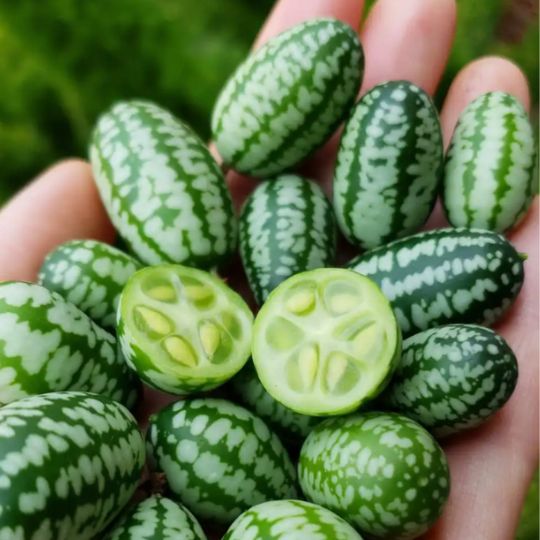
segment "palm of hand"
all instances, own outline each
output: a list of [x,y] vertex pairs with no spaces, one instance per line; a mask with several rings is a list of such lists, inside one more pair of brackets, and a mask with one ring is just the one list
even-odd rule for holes
[[[518,250],[528,254],[525,286],[512,311],[496,329],[510,343],[519,360],[520,380],[514,395],[506,407],[483,427],[443,443],[451,465],[452,492],[448,506],[435,529],[426,535],[426,540],[453,540],[457,538],[507,540],[513,537],[523,498],[538,461],[538,329],[539,325],[538,286],[538,240],[539,208],[537,199],[527,218],[509,238]],[[99,200],[88,164],[80,161],[70,161],[54,166],[10,203],[0,215],[0,280],[12,279],[34,281],[44,256],[57,245],[74,238],[92,238],[111,243],[115,234]],[[387,79],[407,79],[433,94],[439,81],[452,44],[456,13],[455,0],[379,0],[364,25],[361,34],[367,61],[363,92]],[[441,119],[445,141],[448,142],[461,111],[474,97],[489,91],[505,91],[515,95],[528,109],[529,99],[526,80],[517,67],[502,59],[486,58],[467,66],[454,81],[443,109]],[[361,1],[341,0],[318,0],[314,1],[280,0],[258,38],[256,46],[288,27],[303,20],[319,16],[336,16],[354,27],[359,26],[363,6]],[[306,173],[327,188],[330,184],[336,148],[334,139],[307,165]],[[151,414],[174,399],[149,390],[140,419],[143,426]],[[254,183],[233,173],[227,178],[237,205],[241,205]],[[429,223],[428,228],[444,226],[444,218],[437,208]]]

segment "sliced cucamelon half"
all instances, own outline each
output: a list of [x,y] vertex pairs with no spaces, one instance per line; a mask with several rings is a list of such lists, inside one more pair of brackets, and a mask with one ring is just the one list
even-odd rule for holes
[[244,366],[250,355],[250,343],[252,331],[253,315],[243,299],[218,278],[204,271],[177,265],[164,265],[142,269],[131,278],[123,291],[118,310],[118,335],[126,360],[146,383],[157,389],[171,394],[182,395],[214,389],[227,381]]
[[315,270],[298,274],[285,282],[273,291],[257,316],[253,332],[252,354],[254,363],[262,384],[276,400],[298,413],[316,416],[337,415],[352,411],[384,390],[400,356],[401,332],[389,303],[378,287],[368,279],[348,270],[334,268]]

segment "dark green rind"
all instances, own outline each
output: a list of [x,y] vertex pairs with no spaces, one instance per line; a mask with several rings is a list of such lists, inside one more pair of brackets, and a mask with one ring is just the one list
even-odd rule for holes
[[140,398],[141,384],[139,379],[126,363],[114,337],[96,324],[85,314],[58,294],[36,284],[12,281],[0,283],[0,404],[5,404],[34,395],[57,391],[72,390],[94,392],[110,397],[132,409]]
[[277,434],[284,443],[299,447],[314,427],[321,422],[322,418],[299,414],[286,407],[273,398],[265,389],[258,377],[251,360],[230,382],[235,394],[243,404],[247,408],[266,422],[271,429]]
[[443,170],[443,143],[440,123],[437,111],[429,96],[417,86],[407,81],[393,81],[375,87],[358,102],[348,120],[343,133],[338,154],[333,185],[335,212],[339,226],[350,242],[364,249],[371,249],[418,231],[427,220],[435,204]]
[[350,525],[337,515],[322,507],[311,503],[295,500],[281,500],[260,504],[243,513],[234,523],[222,540],[245,540],[249,539],[258,540],[363,540],[360,536]]
[[244,205],[240,220],[240,246],[243,264],[256,301],[261,305],[275,288],[289,277],[300,272],[331,266],[336,256],[336,226],[331,205],[321,189],[313,181],[294,175],[283,175],[275,179],[261,183],[251,195]]
[[191,513],[181,505],[167,498],[156,496],[152,496],[125,513],[102,540],[207,540],[205,535],[200,525]]
[[315,428],[306,440],[302,449],[299,464],[299,476],[302,489],[308,500],[327,508],[339,515],[369,537],[388,540],[404,540],[418,537],[430,528],[440,516],[448,498],[450,487],[449,471],[444,453],[432,436],[422,427],[405,416],[389,413],[372,412],[327,420]]
[[506,312],[520,292],[524,279],[524,266],[522,258],[504,237],[496,233],[484,230],[460,228],[453,229],[449,228],[417,234],[394,242],[360,255],[347,264],[348,268],[366,276],[378,284],[391,303],[405,337],[433,327],[454,323],[492,325]]
[[456,127],[446,159],[444,187],[442,201],[449,222],[454,226],[487,229],[502,233],[511,229],[522,220],[533,201],[538,183],[537,159],[538,155],[534,131],[527,114],[520,102],[512,95],[501,92],[491,92],[477,98],[464,110]]
[[90,157],[97,186],[110,218],[132,252],[145,264],[179,263],[194,267],[211,268],[225,263],[237,247],[237,225],[231,198],[222,172],[204,144],[192,130],[166,110],[146,101],[118,102],[100,117],[94,130],[90,147]]
[[354,29],[339,20],[328,18],[317,18],[296,25],[270,40],[241,64],[222,90],[214,108],[212,119],[212,137],[224,162],[238,171],[260,178],[270,177],[292,169],[320,147],[335,131],[355,102],[363,78],[364,66],[363,48]]
[[506,404],[515,389],[518,378],[518,365],[515,355],[506,341],[490,329],[472,325],[449,325],[425,331],[409,338],[404,342],[401,361],[390,385],[382,397],[392,408],[420,423],[436,437],[441,437],[477,426],[485,421]]
[[61,392],[28,398],[0,408],[0,539],[91,540],[111,522],[128,502],[136,488],[145,463],[144,440],[135,420],[123,406],[105,397],[95,394],[75,392]]
[[92,240],[75,240],[63,244],[47,255],[38,275],[38,284],[56,292],[78,307],[100,326],[112,333],[116,333],[116,312],[121,293],[129,278],[143,265],[125,253],[107,244]]
[[147,438],[147,449],[152,467],[155,471],[164,473],[172,497],[182,503],[200,520],[208,520],[228,525],[234,521],[240,514],[253,506],[267,501],[298,497],[296,472],[286,451],[276,435],[271,432],[263,421],[244,408],[224,400],[208,398],[182,401],[170,405],[151,417]]

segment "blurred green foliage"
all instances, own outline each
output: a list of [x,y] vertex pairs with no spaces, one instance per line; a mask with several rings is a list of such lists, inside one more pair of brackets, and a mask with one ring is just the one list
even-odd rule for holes
[[[90,129],[98,114],[117,99],[136,97],[154,100],[173,111],[188,122],[205,138],[209,136],[209,116],[213,101],[228,76],[249,51],[250,44],[271,7],[274,0],[134,0],[16,0],[0,0],[0,172],[0,202],[54,161],[69,156],[86,156],[86,145]],[[457,0],[459,15],[456,42],[436,100],[440,104],[452,80],[461,68],[475,58],[490,54],[501,54],[514,60],[525,70],[530,82],[537,115],[539,87],[539,28],[537,20],[511,45],[503,38],[506,12],[509,0]],[[519,540],[538,539],[538,478],[532,486],[518,535]],[[368,0],[369,8],[375,0]]]

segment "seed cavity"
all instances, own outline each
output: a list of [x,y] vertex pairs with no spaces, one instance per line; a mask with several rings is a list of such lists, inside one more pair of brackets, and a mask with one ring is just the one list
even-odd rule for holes
[[304,346],[298,353],[289,359],[286,368],[286,374],[288,383],[290,388],[298,392],[306,392],[312,390],[318,372],[319,364],[319,352],[316,345],[309,344]]
[[193,301],[197,301],[198,302],[203,301],[207,301],[213,297],[213,291],[207,287],[200,285],[190,285],[185,287],[185,293],[187,298]]
[[198,362],[196,356],[191,347],[184,338],[174,335],[175,336],[170,336],[164,340],[163,344],[166,351],[172,359],[188,367],[196,367]]
[[351,391],[357,385],[361,375],[359,368],[351,360],[349,356],[342,352],[336,351],[328,356],[326,360],[325,375],[324,374],[325,388],[328,393],[334,395],[343,395]]
[[137,328],[148,335],[152,338],[162,337],[173,331],[173,324],[166,316],[159,312],[150,308],[143,306],[136,306],[134,309],[134,321]]
[[348,318],[341,323],[339,323],[334,329],[332,334],[334,339],[342,341],[351,341],[364,329],[369,327],[375,323],[375,322],[371,314],[367,313],[362,313]]
[[360,293],[355,287],[348,283],[341,281],[329,283],[325,288],[323,292],[324,303],[329,313],[333,316],[340,316],[349,313],[355,309],[359,309],[362,299]]
[[316,298],[314,292],[309,290],[299,290],[301,291],[294,292],[292,296],[288,299],[285,306],[288,311],[296,315],[304,314],[310,311],[314,308],[316,302]]
[[211,322],[206,322],[199,328],[199,336],[203,349],[207,356],[207,357],[212,358],[218,347],[220,343],[221,339],[221,331],[219,327],[215,324]]
[[265,335],[266,342],[274,349],[278,351],[285,352],[294,348],[301,342],[304,337],[304,331],[292,322],[277,315],[267,327]]
[[220,316],[220,321],[224,328],[226,329],[233,339],[237,340],[241,340],[243,334],[241,321],[234,313],[228,312],[222,312]]
[[146,295],[150,298],[158,301],[165,302],[171,302],[176,301],[176,292],[172,287],[168,286],[158,286],[146,291]]
[[364,327],[356,336],[353,342],[354,355],[363,362],[373,364],[378,361],[387,343],[387,338],[386,334],[379,324],[372,323],[368,326]]

